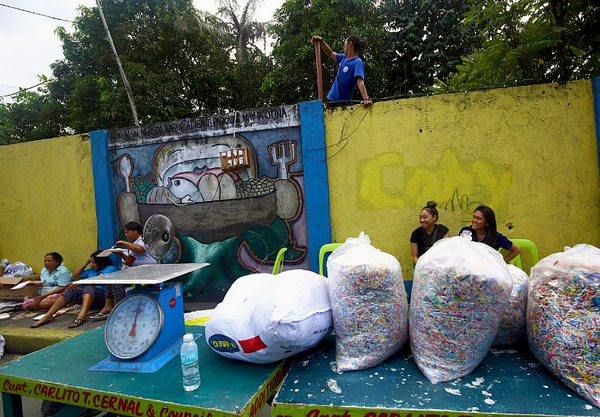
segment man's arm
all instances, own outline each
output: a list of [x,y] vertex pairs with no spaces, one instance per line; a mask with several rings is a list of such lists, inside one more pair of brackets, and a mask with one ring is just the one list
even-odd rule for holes
[[363,100],[362,100],[361,104],[366,108],[373,104],[371,100],[369,99],[365,84],[363,79],[359,77],[357,79],[357,85]]
[[314,45],[316,42],[320,42],[322,46],[322,48],[325,54],[331,59],[336,62],[337,62],[337,53],[332,50],[329,46],[323,39],[322,37],[315,35],[311,37],[311,41]]

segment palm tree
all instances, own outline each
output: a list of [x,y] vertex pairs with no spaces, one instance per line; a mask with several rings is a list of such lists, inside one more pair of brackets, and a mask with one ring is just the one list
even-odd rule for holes
[[263,0],[247,0],[239,16],[240,8],[237,0],[219,0],[219,8],[217,14],[226,20],[221,22],[226,26],[231,37],[232,46],[235,50],[236,61],[239,63],[249,58],[251,49],[261,54],[263,52],[256,46],[255,42],[259,40],[266,41],[266,37],[268,22],[258,22],[253,20],[256,8]]

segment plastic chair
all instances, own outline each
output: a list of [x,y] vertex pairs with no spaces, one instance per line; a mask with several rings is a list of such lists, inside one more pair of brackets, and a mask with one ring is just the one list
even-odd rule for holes
[[330,243],[322,246],[320,250],[319,257],[319,274],[323,276],[324,275],[324,271],[323,264],[325,254],[329,252],[332,252],[340,246],[343,245],[340,243]]
[[284,258],[284,254],[287,250],[287,248],[281,248],[278,252],[274,265],[272,274],[275,275],[279,273],[281,269],[283,262]]
[[[531,254],[532,262],[532,266],[538,263],[539,257],[538,250],[536,246],[531,240],[525,239],[510,239],[512,243],[516,245],[522,249],[528,249]],[[522,263],[521,255],[520,254],[513,258],[509,263],[523,270]]]

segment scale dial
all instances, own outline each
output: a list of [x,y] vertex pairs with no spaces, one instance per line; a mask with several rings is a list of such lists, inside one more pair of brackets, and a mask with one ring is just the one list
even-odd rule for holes
[[156,299],[144,294],[136,294],[126,298],[116,305],[108,318],[105,329],[105,343],[111,354],[120,359],[132,359],[141,355],[149,349],[159,336],[164,320],[163,311]]

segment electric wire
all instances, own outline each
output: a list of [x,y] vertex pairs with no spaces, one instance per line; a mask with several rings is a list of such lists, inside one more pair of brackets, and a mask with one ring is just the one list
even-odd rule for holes
[[35,88],[41,85],[45,84],[51,80],[46,80],[30,87],[25,88],[21,88],[17,91],[9,94],[1,95],[0,94],[0,98],[14,96],[24,91],[27,91]]
[[20,8],[2,3],[0,3],[0,7],[1,6],[17,10],[23,12],[32,14],[52,19],[60,21],[62,21],[70,23],[74,23],[74,21],[69,20],[52,16],[32,11]]
[[[74,71],[70,72],[65,74],[59,77],[50,78],[32,86],[25,88],[19,88],[19,90],[10,94],[0,95],[0,98],[9,97],[14,96],[24,91],[27,91],[33,89],[54,80],[63,79],[69,76],[74,75]],[[100,56],[84,64],[86,66],[94,63],[103,58],[107,56],[114,56],[111,52]]]

